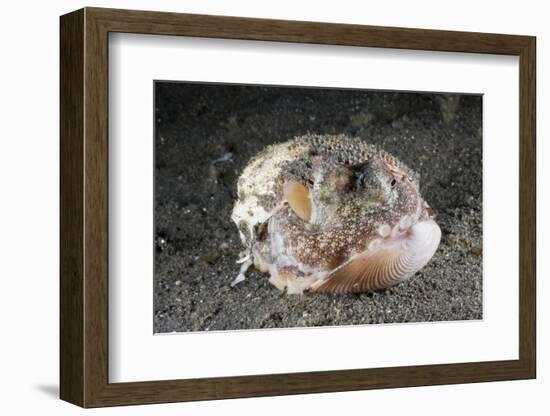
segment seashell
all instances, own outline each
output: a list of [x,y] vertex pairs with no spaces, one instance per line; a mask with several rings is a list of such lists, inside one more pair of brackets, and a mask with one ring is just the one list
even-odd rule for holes
[[289,293],[360,293],[391,287],[409,278],[428,263],[439,246],[441,232],[433,217],[432,210],[420,195],[417,175],[400,161],[388,153],[359,139],[340,135],[306,135],[287,142],[269,146],[253,158],[244,169],[238,180],[238,198],[233,208],[232,219],[238,227],[241,239],[246,248],[240,271],[233,285],[245,279],[245,273],[251,265],[270,275],[269,280],[274,286]]

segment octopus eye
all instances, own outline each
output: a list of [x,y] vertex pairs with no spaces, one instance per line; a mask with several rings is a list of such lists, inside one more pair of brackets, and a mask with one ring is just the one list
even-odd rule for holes
[[396,182],[396,180],[397,179],[393,178],[390,184],[392,187],[395,186]]
[[285,183],[283,187],[283,194],[290,207],[298,217],[307,222],[310,222],[312,208],[311,203],[310,191],[306,186],[296,181],[292,180]]
[[365,172],[360,172],[357,177],[356,182],[356,187],[357,189],[361,189],[366,187],[367,179],[367,173]]

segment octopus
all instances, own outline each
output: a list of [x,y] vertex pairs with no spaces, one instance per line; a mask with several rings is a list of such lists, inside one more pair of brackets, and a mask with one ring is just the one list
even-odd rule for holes
[[427,264],[437,250],[442,232],[433,217],[433,211],[420,195],[418,175],[395,157],[376,146],[360,139],[341,135],[313,135],[309,134],[286,142],[267,146],[249,162],[238,179],[238,197],[230,217],[237,226],[245,249],[239,261],[241,268],[232,286],[244,280],[246,272],[252,265],[260,271],[269,274],[269,282],[290,294],[315,293],[361,293],[385,289],[407,280]]

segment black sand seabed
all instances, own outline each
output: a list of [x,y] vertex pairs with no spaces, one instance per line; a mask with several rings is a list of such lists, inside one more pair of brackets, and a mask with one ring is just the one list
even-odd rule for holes
[[[482,319],[482,129],[480,96],[461,96],[458,108],[453,107],[454,98],[428,94],[310,89],[275,88],[156,82],[155,87],[156,98],[155,181],[156,250],[154,286],[154,332],[221,330]],[[356,295],[286,295],[270,284],[266,276],[250,268],[247,279],[232,289],[229,285],[238,272],[236,261],[242,248],[236,227],[230,220],[238,176],[251,157],[267,144],[288,140],[307,132],[325,134],[345,133],[379,145],[399,158],[420,174],[421,194],[432,207],[442,231],[442,241],[432,261],[412,278],[396,287],[375,293]]]

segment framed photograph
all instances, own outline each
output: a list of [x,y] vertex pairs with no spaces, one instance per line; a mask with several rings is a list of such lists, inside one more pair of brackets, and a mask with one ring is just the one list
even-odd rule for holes
[[92,407],[525,379],[536,378],[535,171],[535,37],[461,32],[90,8],[61,16],[61,216],[60,398],[83,407]]

